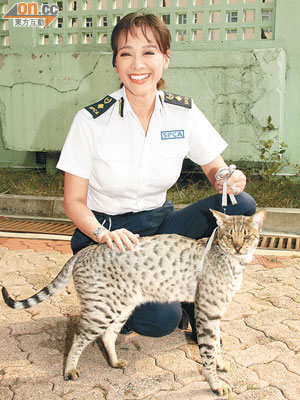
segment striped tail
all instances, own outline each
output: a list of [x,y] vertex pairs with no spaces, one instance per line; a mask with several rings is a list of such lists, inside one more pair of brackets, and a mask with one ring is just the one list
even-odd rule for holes
[[13,300],[10,296],[6,288],[2,286],[2,293],[5,303],[10,307],[14,309],[21,310],[32,307],[40,303],[49,298],[55,294],[59,292],[66,286],[70,279],[72,274],[74,265],[76,261],[77,257],[75,256],[70,259],[64,266],[58,274],[51,283],[34,295],[26,299],[18,301]]

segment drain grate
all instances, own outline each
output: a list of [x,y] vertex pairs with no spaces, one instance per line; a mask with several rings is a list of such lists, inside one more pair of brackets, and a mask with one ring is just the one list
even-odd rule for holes
[[[31,233],[40,233],[47,234],[66,235],[70,236],[74,233],[75,226],[70,222],[38,221],[34,220],[24,220],[5,217],[0,217],[0,231],[8,232]],[[263,235],[262,233],[258,247],[259,249],[279,250],[287,250],[300,251],[300,237],[295,236]]]
[[75,229],[74,225],[70,222],[62,222],[44,221],[28,220],[24,220],[2,217],[0,217],[0,231],[8,232],[31,233],[55,234],[58,235],[72,235]]
[[260,240],[258,247],[259,248],[263,249],[280,250],[289,250],[300,251],[300,237],[290,236],[265,235],[261,235]]

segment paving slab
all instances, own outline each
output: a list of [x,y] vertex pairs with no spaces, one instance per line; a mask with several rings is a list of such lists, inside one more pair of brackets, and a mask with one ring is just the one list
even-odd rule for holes
[[[116,346],[119,356],[128,360],[129,365],[125,370],[114,369],[109,366],[101,341],[94,342],[85,349],[79,361],[81,376],[77,382],[67,382],[63,380],[63,370],[79,316],[80,309],[72,280],[61,294],[31,309],[20,311],[10,309],[0,299],[0,400],[212,400],[218,398],[210,389],[202,374],[201,360],[197,346],[191,340],[190,331],[177,330],[167,337],[152,338],[131,334],[127,336],[119,335]],[[221,325],[224,358],[232,363],[229,373],[220,373],[220,377],[233,388],[230,400],[300,400],[300,323],[299,319],[300,303],[300,256],[279,256],[275,253],[262,256],[257,253],[254,260],[245,271],[243,284],[227,311]],[[19,298],[25,298],[47,284],[58,272],[71,255],[69,243],[45,239],[15,238],[0,238],[0,285],[5,285],[11,293]]]

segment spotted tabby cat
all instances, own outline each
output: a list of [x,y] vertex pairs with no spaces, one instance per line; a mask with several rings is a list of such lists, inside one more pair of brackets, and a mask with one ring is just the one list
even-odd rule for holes
[[77,368],[78,360],[84,348],[100,335],[108,355],[111,366],[118,368],[126,367],[127,361],[118,359],[115,349],[115,341],[121,328],[137,305],[149,301],[165,302],[170,301],[195,301],[195,312],[198,342],[203,364],[204,374],[213,391],[220,395],[227,394],[230,390],[229,386],[218,378],[216,368],[222,371],[228,371],[230,365],[222,360],[220,349],[220,320],[235,291],[239,289],[245,264],[250,262],[259,239],[259,235],[265,215],[265,211],[260,211],[251,217],[237,216],[228,216],[212,210],[219,228],[211,248],[204,257],[203,268],[200,263],[204,253],[205,243],[201,240],[194,240],[174,234],[167,234],[141,238],[140,243],[133,251],[112,250],[105,245],[93,245],[80,251],[67,262],[59,274],[49,285],[33,296],[25,300],[15,301],[10,298],[6,289],[2,289],[3,296],[8,306],[19,310],[31,307],[57,293],[66,286],[72,274],[82,307],[81,319],[68,356],[64,375],[66,379],[76,380],[80,374]]

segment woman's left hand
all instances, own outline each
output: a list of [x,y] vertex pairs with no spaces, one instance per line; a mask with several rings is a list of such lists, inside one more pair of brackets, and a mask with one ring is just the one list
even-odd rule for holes
[[[246,177],[242,171],[240,170],[235,170],[234,172],[228,180],[227,183],[227,194],[232,194],[237,195],[241,193],[244,189],[246,185]],[[223,186],[224,180],[216,180],[214,186],[217,192],[221,194],[223,191]]]

